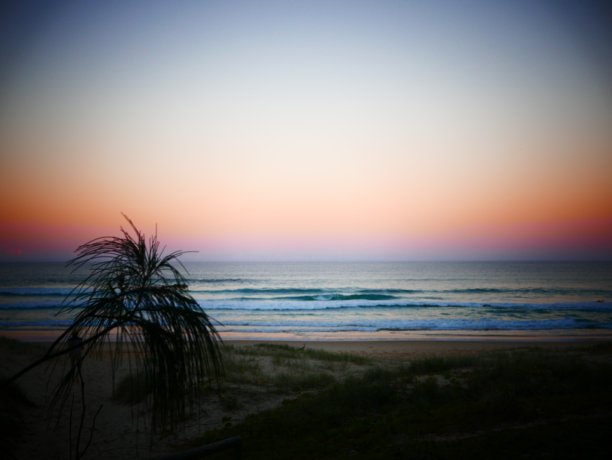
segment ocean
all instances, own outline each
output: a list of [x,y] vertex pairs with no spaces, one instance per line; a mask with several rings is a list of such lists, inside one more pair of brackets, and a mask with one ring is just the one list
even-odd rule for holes
[[[480,263],[474,262],[452,263],[199,263],[186,263],[188,284],[195,299],[216,322],[221,335],[226,338],[308,339],[401,338],[413,333],[439,332],[456,333],[495,333],[517,331],[597,331],[612,330],[612,263]],[[62,263],[0,265],[0,332],[60,330],[70,324],[71,313],[59,313],[73,287],[86,275],[85,271],[72,273]]]

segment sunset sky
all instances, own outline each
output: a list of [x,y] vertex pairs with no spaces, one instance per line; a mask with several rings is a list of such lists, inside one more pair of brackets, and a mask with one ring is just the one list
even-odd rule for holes
[[200,251],[190,258],[210,260],[365,259],[371,260],[612,258],[612,42],[609,10],[595,2],[526,0],[388,1],[88,1],[20,1],[2,12],[0,36],[0,261],[66,259],[78,245],[99,235],[116,234],[126,212],[147,234],[158,226],[159,238],[171,248]]

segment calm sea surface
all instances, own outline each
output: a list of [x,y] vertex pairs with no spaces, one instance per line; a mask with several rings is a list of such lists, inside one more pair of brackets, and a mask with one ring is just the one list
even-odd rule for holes
[[[280,263],[187,263],[187,277],[192,294],[204,309],[218,322],[221,333],[227,337],[303,337],[341,338],[354,333],[365,335],[382,331],[535,331],[590,329],[597,330],[612,329],[612,263]],[[22,264],[18,265],[0,265],[0,330],[20,330],[62,329],[70,323],[70,314],[58,314],[65,298],[87,272],[70,273],[63,264]]]

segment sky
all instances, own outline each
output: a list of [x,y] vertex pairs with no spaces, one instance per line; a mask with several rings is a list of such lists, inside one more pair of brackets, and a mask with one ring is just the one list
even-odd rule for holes
[[0,260],[66,260],[78,245],[98,236],[118,234],[125,213],[146,233],[156,232],[168,248],[198,251],[188,257],[204,260],[415,260],[612,259],[612,62],[611,9],[602,2],[560,0],[306,1],[23,1],[6,4],[0,23]]

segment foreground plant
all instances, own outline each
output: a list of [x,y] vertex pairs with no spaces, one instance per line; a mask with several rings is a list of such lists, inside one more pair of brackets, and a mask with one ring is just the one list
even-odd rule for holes
[[[55,400],[61,407],[66,403],[76,381],[82,381],[80,366],[92,350],[101,349],[111,342],[114,346],[108,347],[113,368],[123,359],[131,360],[130,367],[139,371],[149,383],[150,393],[145,402],[152,411],[152,426],[154,430],[174,425],[184,416],[190,400],[201,386],[202,380],[218,376],[222,367],[219,345],[221,340],[211,320],[189,293],[186,281],[180,270],[184,268],[179,259],[184,252],[178,251],[165,255],[155,234],[148,241],[128,217],[124,216],[129,224],[129,230],[121,228],[122,236],[97,238],[78,247],[75,258],[68,264],[75,270],[89,268],[89,275],[73,291],[66,309],[76,312],[73,323],[51,346],[46,355],[10,379],[15,380],[37,364],[71,352],[73,358],[71,368],[58,387]],[[121,353],[125,347],[130,347],[130,353]],[[74,360],[75,350],[79,356]]]

